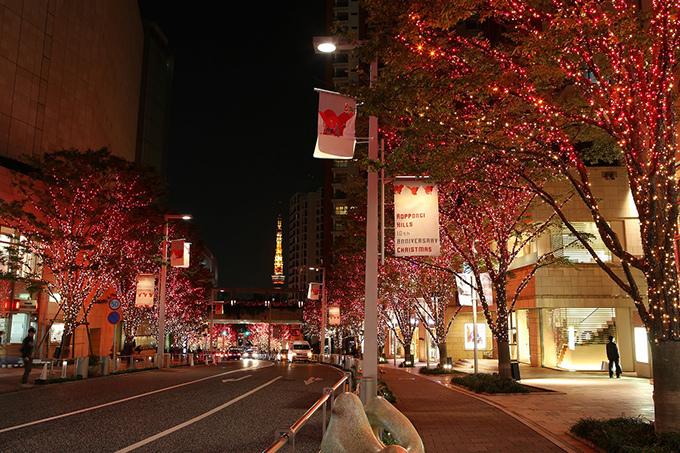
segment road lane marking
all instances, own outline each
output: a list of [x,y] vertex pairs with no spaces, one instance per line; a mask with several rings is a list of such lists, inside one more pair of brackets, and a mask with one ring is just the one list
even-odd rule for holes
[[223,379],[222,381],[223,383],[228,382],[234,382],[239,381],[250,377],[253,375],[247,375],[239,378]]
[[207,412],[185,422],[143,440],[118,451],[115,453],[127,453],[161,438],[186,427],[214,414],[227,407],[249,396],[270,385],[283,377],[279,376],[262,385]]
[[0,433],[8,432],[14,430],[66,417],[113,405],[169,390],[192,384],[217,377],[239,372],[273,366],[275,364],[271,364],[250,368],[245,368],[226,372],[184,383],[129,397],[122,399],[78,410],[71,412],[34,421],[1,429],[0,428]]
[[306,383],[304,384],[309,385],[314,382],[319,380],[323,380],[323,378],[317,377],[311,377],[306,380],[303,381]]

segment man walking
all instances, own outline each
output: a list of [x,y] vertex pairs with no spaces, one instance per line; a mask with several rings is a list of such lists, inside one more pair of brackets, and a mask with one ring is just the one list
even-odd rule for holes
[[616,370],[616,378],[620,378],[622,371],[619,361],[620,357],[618,348],[615,342],[613,336],[608,336],[609,342],[606,346],[607,357],[609,361],[609,377],[612,378],[613,376],[613,367],[615,364]]
[[35,330],[32,326],[28,330],[28,335],[23,341],[21,351],[24,367],[24,373],[22,377],[22,387],[28,387],[32,386],[28,383],[28,378],[31,371],[33,359],[34,343],[34,338]]

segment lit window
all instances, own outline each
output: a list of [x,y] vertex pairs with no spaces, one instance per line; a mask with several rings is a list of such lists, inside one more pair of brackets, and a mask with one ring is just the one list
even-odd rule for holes
[[[589,263],[594,262],[593,258],[576,236],[564,225],[552,228],[551,235],[551,247],[557,256],[566,258],[573,262],[580,263]],[[571,222],[575,229],[590,239],[589,243],[591,247],[603,262],[611,261],[611,252],[607,249],[598,232],[594,222]]]

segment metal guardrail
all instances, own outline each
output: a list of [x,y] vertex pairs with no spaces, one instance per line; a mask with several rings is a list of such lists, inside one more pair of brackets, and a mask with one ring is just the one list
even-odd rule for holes
[[276,453],[288,446],[288,452],[293,453],[295,450],[295,436],[316,412],[321,408],[323,413],[322,432],[322,438],[325,434],[327,423],[327,407],[330,403],[330,410],[332,413],[336,390],[343,386],[345,391],[351,391],[351,373],[347,372],[343,372],[343,376],[335,385],[323,389],[323,396],[309,409],[290,428],[278,429],[275,434],[275,441],[262,452],[265,453]]

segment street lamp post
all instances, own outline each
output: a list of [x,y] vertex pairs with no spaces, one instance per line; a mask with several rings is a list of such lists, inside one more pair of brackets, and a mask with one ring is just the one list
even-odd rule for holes
[[322,293],[321,298],[322,302],[321,313],[320,341],[320,362],[324,362],[325,348],[325,343],[326,335],[325,337],[326,317],[326,274],[325,267],[317,267],[315,268],[308,268],[311,270],[317,271],[322,271]]
[[[378,341],[377,337],[378,321],[377,305],[378,301],[378,180],[378,173],[369,167],[367,182],[367,214],[366,237],[365,286],[363,372],[361,390],[361,400],[365,404],[377,395],[378,359]],[[314,37],[315,52],[328,54],[340,50],[350,50],[355,46],[340,41],[333,37]],[[369,116],[368,159],[374,162],[378,160],[378,118],[374,116]],[[370,78],[371,86],[376,81],[378,73],[378,64],[377,60],[370,64]]]
[[161,272],[159,284],[159,297],[158,314],[159,320],[157,353],[161,354],[160,359],[162,367],[162,355],[165,351],[165,316],[166,288],[167,270],[168,250],[169,222],[170,219],[179,219],[188,220],[192,219],[192,215],[164,215],[164,231],[162,249],[162,259]]

